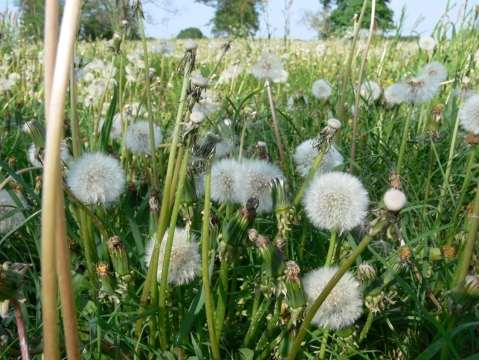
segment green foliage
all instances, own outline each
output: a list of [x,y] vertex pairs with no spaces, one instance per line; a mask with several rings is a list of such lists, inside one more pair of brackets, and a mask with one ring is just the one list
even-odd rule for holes
[[[363,4],[363,0],[335,0],[336,7],[331,14],[330,21],[333,32],[342,32],[352,26],[352,20],[355,15],[360,13]],[[393,12],[389,5],[390,0],[376,0],[376,27],[385,30],[393,29]],[[362,25],[363,27],[367,27],[370,22],[371,14],[371,3],[369,0],[368,3]],[[327,7],[331,5],[332,1],[330,0],[322,0],[323,6]]]
[[213,33],[217,36],[224,36],[245,37],[250,36],[255,34],[259,28],[259,16],[257,8],[259,1],[257,0],[219,0],[215,1],[207,0],[196,0],[199,2],[214,6],[216,9],[213,21]]
[[195,27],[190,27],[180,31],[177,36],[178,39],[199,39],[204,38],[204,36],[200,29],[199,29]]

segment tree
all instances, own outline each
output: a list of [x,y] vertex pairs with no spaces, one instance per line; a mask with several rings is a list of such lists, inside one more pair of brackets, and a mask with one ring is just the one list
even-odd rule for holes
[[[360,13],[363,4],[363,0],[320,0],[321,4],[326,8],[328,8],[334,4],[336,5],[330,16],[330,23],[333,32],[343,32],[352,25],[352,20],[355,15]],[[375,14],[376,27],[384,30],[388,30],[394,28],[393,19],[393,12],[389,5],[390,0],[376,0],[376,16]],[[370,22],[371,7],[371,3],[369,0],[368,2],[363,20],[363,26],[367,26]]]
[[204,37],[204,36],[200,29],[199,29],[195,27],[191,27],[181,30],[177,36],[178,39],[200,39]]
[[213,34],[217,36],[228,36],[243,37],[253,35],[259,30],[259,16],[257,8],[260,0],[196,0],[196,1],[216,8],[215,15],[213,21]]
[[[108,39],[112,37],[115,31],[119,30],[122,20],[128,20],[127,35],[128,38],[137,38],[138,34],[137,17],[133,5],[127,0],[83,0],[80,26],[80,38],[88,40],[103,39]],[[23,34],[37,38],[42,38],[44,29],[44,0],[18,0],[17,4],[20,10],[21,18],[21,27]],[[60,1],[60,6],[63,6],[64,1]]]

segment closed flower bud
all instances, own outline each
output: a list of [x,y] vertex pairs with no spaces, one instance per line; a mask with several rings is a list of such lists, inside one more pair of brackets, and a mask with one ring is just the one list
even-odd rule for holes
[[357,278],[362,282],[368,282],[372,280],[376,277],[376,271],[374,267],[370,264],[366,262],[363,262],[358,266],[357,271]]
[[465,279],[464,286],[464,290],[466,294],[472,297],[479,297],[479,276],[475,275],[467,275]]
[[123,276],[128,274],[129,272],[128,259],[128,255],[126,250],[123,244],[118,236],[112,236],[107,242],[107,246],[110,257],[115,271],[119,276]]

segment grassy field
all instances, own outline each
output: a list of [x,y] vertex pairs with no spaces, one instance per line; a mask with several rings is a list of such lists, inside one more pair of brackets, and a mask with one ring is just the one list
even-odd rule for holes
[[[438,23],[431,38],[404,41],[397,37],[370,36],[363,30],[352,38],[305,42],[276,40],[124,41],[120,35],[109,42],[77,43],[67,91],[60,151],[62,182],[56,188],[65,200],[57,213],[45,204],[43,167],[55,157],[45,156],[46,137],[42,43],[22,38],[4,22],[4,36],[0,43],[0,244],[1,358],[19,358],[22,346],[35,359],[47,350],[42,339],[46,304],[42,254],[42,223],[53,212],[55,235],[66,229],[66,247],[59,239],[51,257],[59,277],[60,296],[53,300],[53,325],[48,344],[58,346],[60,357],[80,352],[84,359],[349,359],[473,359],[479,351],[479,264],[476,244],[479,207],[477,148],[479,129],[479,44],[474,12],[460,24]],[[74,313],[66,313],[69,293],[73,299]],[[61,274],[71,274],[71,291]],[[71,271],[62,272],[61,259]]]

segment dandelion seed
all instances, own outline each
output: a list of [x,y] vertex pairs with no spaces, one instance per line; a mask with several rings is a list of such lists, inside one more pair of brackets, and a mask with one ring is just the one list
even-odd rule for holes
[[273,203],[272,199],[271,182],[275,178],[284,178],[283,174],[278,167],[264,160],[260,160],[244,159],[241,164],[240,170],[237,172],[235,197],[237,202],[245,205],[250,198],[256,198],[259,202],[257,210],[258,213],[264,213],[271,212]]
[[[168,283],[178,286],[189,283],[197,277],[200,271],[200,256],[197,242],[193,236],[191,239],[187,231],[183,228],[176,228],[174,234],[169,266],[168,277]],[[160,282],[161,278],[165,254],[165,250],[168,234],[168,232],[166,232],[161,242],[158,263],[157,278]],[[146,249],[145,258],[145,263],[149,266],[151,259],[155,242],[155,236],[149,242]]]
[[[293,156],[293,159],[296,165],[296,169],[300,176],[304,177],[308,175],[314,159],[318,156],[319,152],[316,139],[310,139],[303,142],[297,147]],[[333,144],[324,156],[319,167],[318,172],[320,174],[328,172],[332,170],[343,163],[343,157]]]
[[203,88],[207,88],[209,84],[209,80],[202,75],[199,71],[196,71],[191,74],[191,84],[198,87]]
[[[312,323],[317,326],[324,327],[334,330],[338,330],[351,325],[361,316],[363,302],[359,283],[350,272],[346,272],[329,294],[314,316]],[[322,267],[305,274],[301,281],[309,304],[314,302],[324,289],[329,281],[337,271],[338,267]]]
[[470,96],[462,105],[459,111],[459,118],[461,126],[466,130],[476,135],[479,135],[479,95],[475,94],[477,95]]
[[316,177],[311,183],[304,196],[304,203],[306,214],[313,225],[320,229],[337,230],[342,232],[350,230],[359,225],[365,220],[369,200],[367,191],[359,180],[355,177],[349,174],[340,172],[331,172]]
[[315,81],[312,86],[312,92],[313,96],[320,100],[326,100],[331,96],[332,92],[332,88],[329,82],[325,80],[320,79]]
[[[18,209],[21,209],[18,204],[7,190],[1,190],[0,193],[0,233],[3,234],[7,233],[13,230],[22,224],[25,219],[24,214]],[[16,194],[17,198],[23,206],[24,201],[22,196],[20,194]]]
[[124,172],[119,161],[111,156],[99,152],[97,153],[86,153],[73,162],[67,175],[67,184],[75,196],[82,202],[89,205],[98,204],[109,205],[117,200],[124,190],[126,181]]
[[[151,156],[150,136],[149,131],[149,121],[137,121],[129,126],[127,129],[125,139],[125,147],[131,151],[132,153],[137,155],[150,154]],[[161,129],[158,125],[154,125],[153,130],[155,142],[155,150],[161,145],[162,141],[162,134]]]

